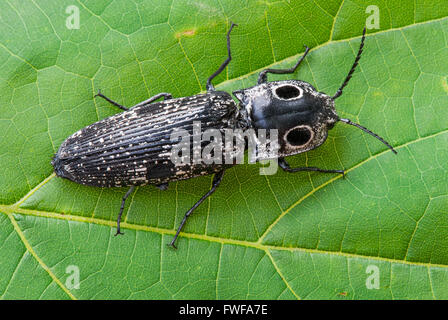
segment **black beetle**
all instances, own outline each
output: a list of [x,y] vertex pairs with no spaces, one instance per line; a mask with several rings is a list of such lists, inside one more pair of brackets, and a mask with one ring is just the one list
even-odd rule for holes
[[[175,242],[189,215],[209,196],[214,192],[221,182],[225,170],[237,163],[197,163],[180,166],[175,165],[170,157],[174,144],[171,138],[173,130],[183,129],[190,134],[194,133],[193,121],[201,121],[201,133],[211,128],[223,132],[228,129],[274,129],[278,131],[279,137],[278,163],[282,169],[289,172],[310,171],[345,174],[343,170],[329,170],[312,167],[291,168],[284,157],[308,151],[317,147],[326,140],[328,131],[339,121],[353,125],[374,136],[396,153],[394,149],[380,137],[369,130],[347,119],[339,118],[335,112],[334,100],[339,97],[353,74],[361,55],[365,37],[365,28],[356,59],[346,79],[333,97],[319,92],[307,82],[294,80],[267,82],[267,73],[283,74],[294,73],[309,51],[309,47],[293,67],[289,69],[267,69],[260,72],[257,86],[232,92],[240,102],[239,108],[228,93],[215,90],[211,82],[231,62],[230,34],[235,24],[232,24],[227,34],[227,46],[228,56],[224,63],[207,80],[207,93],[192,96],[173,99],[169,93],[161,93],[128,109],[98,92],[97,96],[101,97],[125,111],[90,125],[76,132],[63,142],[53,159],[52,164],[57,175],[82,184],[100,187],[131,186],[122,200],[117,222],[117,234],[121,234],[120,222],[126,200],[136,186],[151,184],[165,190],[170,182],[204,175],[215,174],[211,189],[187,211],[170,245],[175,248]],[[159,97],[165,100],[154,103]],[[192,147],[188,152],[195,152]]]

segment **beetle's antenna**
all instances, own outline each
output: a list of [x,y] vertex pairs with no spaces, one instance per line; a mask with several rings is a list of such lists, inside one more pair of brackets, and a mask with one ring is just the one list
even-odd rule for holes
[[393,152],[397,155],[397,151],[387,142],[381,137],[374,133],[368,129],[348,119],[340,118],[338,120],[350,125],[354,126],[360,129],[374,137],[379,140],[384,144]]
[[344,82],[341,87],[337,90],[336,94],[332,97],[333,100],[337,98],[342,95],[342,91],[345,86],[347,85],[353,74],[357,66],[361,56],[364,44],[366,29],[364,26],[361,42],[358,52],[358,53],[355,59],[355,61]]

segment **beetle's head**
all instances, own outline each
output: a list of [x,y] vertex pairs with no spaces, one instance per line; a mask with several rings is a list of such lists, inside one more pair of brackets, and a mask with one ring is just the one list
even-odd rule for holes
[[336,113],[333,100],[330,96],[319,92],[309,83],[297,80],[287,80],[262,83],[253,87],[232,92],[240,102],[240,106],[244,109],[252,129],[274,129],[278,130],[279,149],[278,153],[280,157],[301,153],[316,148],[326,140],[328,132],[339,119]]

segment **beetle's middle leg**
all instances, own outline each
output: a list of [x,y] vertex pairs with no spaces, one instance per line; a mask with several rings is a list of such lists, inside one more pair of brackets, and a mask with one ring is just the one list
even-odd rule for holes
[[217,71],[214,72],[207,80],[207,82],[206,87],[207,91],[214,91],[215,89],[212,83],[211,82],[214,78],[220,74],[230,62],[232,58],[231,56],[230,41],[230,34],[234,26],[238,25],[232,22],[229,30],[227,34],[227,46],[228,56],[226,60],[222,64]]
[[326,173],[335,173],[342,174],[343,177],[345,177],[345,171],[343,170],[334,170],[322,169],[315,167],[301,167],[291,168],[288,162],[283,158],[278,158],[278,163],[281,168],[285,171],[288,172],[293,173],[301,171],[314,171]]
[[98,96],[104,99],[110,103],[116,106],[125,111],[126,111],[133,108],[133,107],[140,106],[142,105],[151,103],[158,99],[162,97],[165,99],[163,100],[171,99],[172,95],[168,93],[160,93],[151,97],[148,99],[139,103],[136,105],[130,108],[128,108],[114,101],[102,94],[100,90],[98,90],[98,93],[94,96],[96,97]]
[[195,205],[188,210],[180,224],[174,237],[170,243],[168,245],[176,249],[175,242],[185,223],[187,219],[196,208],[215,191],[221,182],[224,174],[225,170],[222,170],[214,175],[214,176],[212,184],[212,188],[202,197],[197,201]]

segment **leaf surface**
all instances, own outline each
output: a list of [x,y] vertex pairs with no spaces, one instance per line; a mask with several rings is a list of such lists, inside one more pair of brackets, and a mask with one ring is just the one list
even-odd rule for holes
[[[165,192],[150,186],[138,188],[128,200],[124,218],[124,236],[114,238],[116,217],[125,188],[102,189],[82,186],[54,176],[50,162],[61,142],[78,129],[118,112],[113,106],[93,97],[97,90],[128,107],[160,92],[171,92],[176,98],[205,91],[205,81],[226,58],[225,34],[231,20],[239,25],[232,33],[233,62],[215,81],[219,90],[231,91],[254,85],[259,71],[267,67],[290,67],[301,55],[305,44],[313,49],[296,73],[288,77],[308,81],[320,91],[332,94],[338,89],[353,63],[367,15],[363,1],[220,1],[75,1],[80,11],[80,30],[71,30],[66,27],[68,1],[6,1],[0,3],[0,121],[0,256],[0,297],[7,299],[288,299],[448,299],[448,98],[448,47],[448,6],[435,0],[430,6],[423,2],[379,1],[380,30],[368,30],[364,52],[356,73],[335,105],[340,116],[353,119],[380,135],[397,148],[398,156],[391,153],[384,145],[355,128],[338,124],[330,133],[328,140],[318,149],[288,159],[292,166],[312,166],[347,170],[347,177],[313,173],[259,175],[260,165],[242,165],[228,170],[218,191],[192,214],[174,252],[166,247],[186,211],[211,187],[211,176],[171,184]],[[71,287],[72,266],[80,270],[80,287]],[[378,289],[369,285],[376,269],[379,276]],[[269,75],[270,80],[289,78]]]

